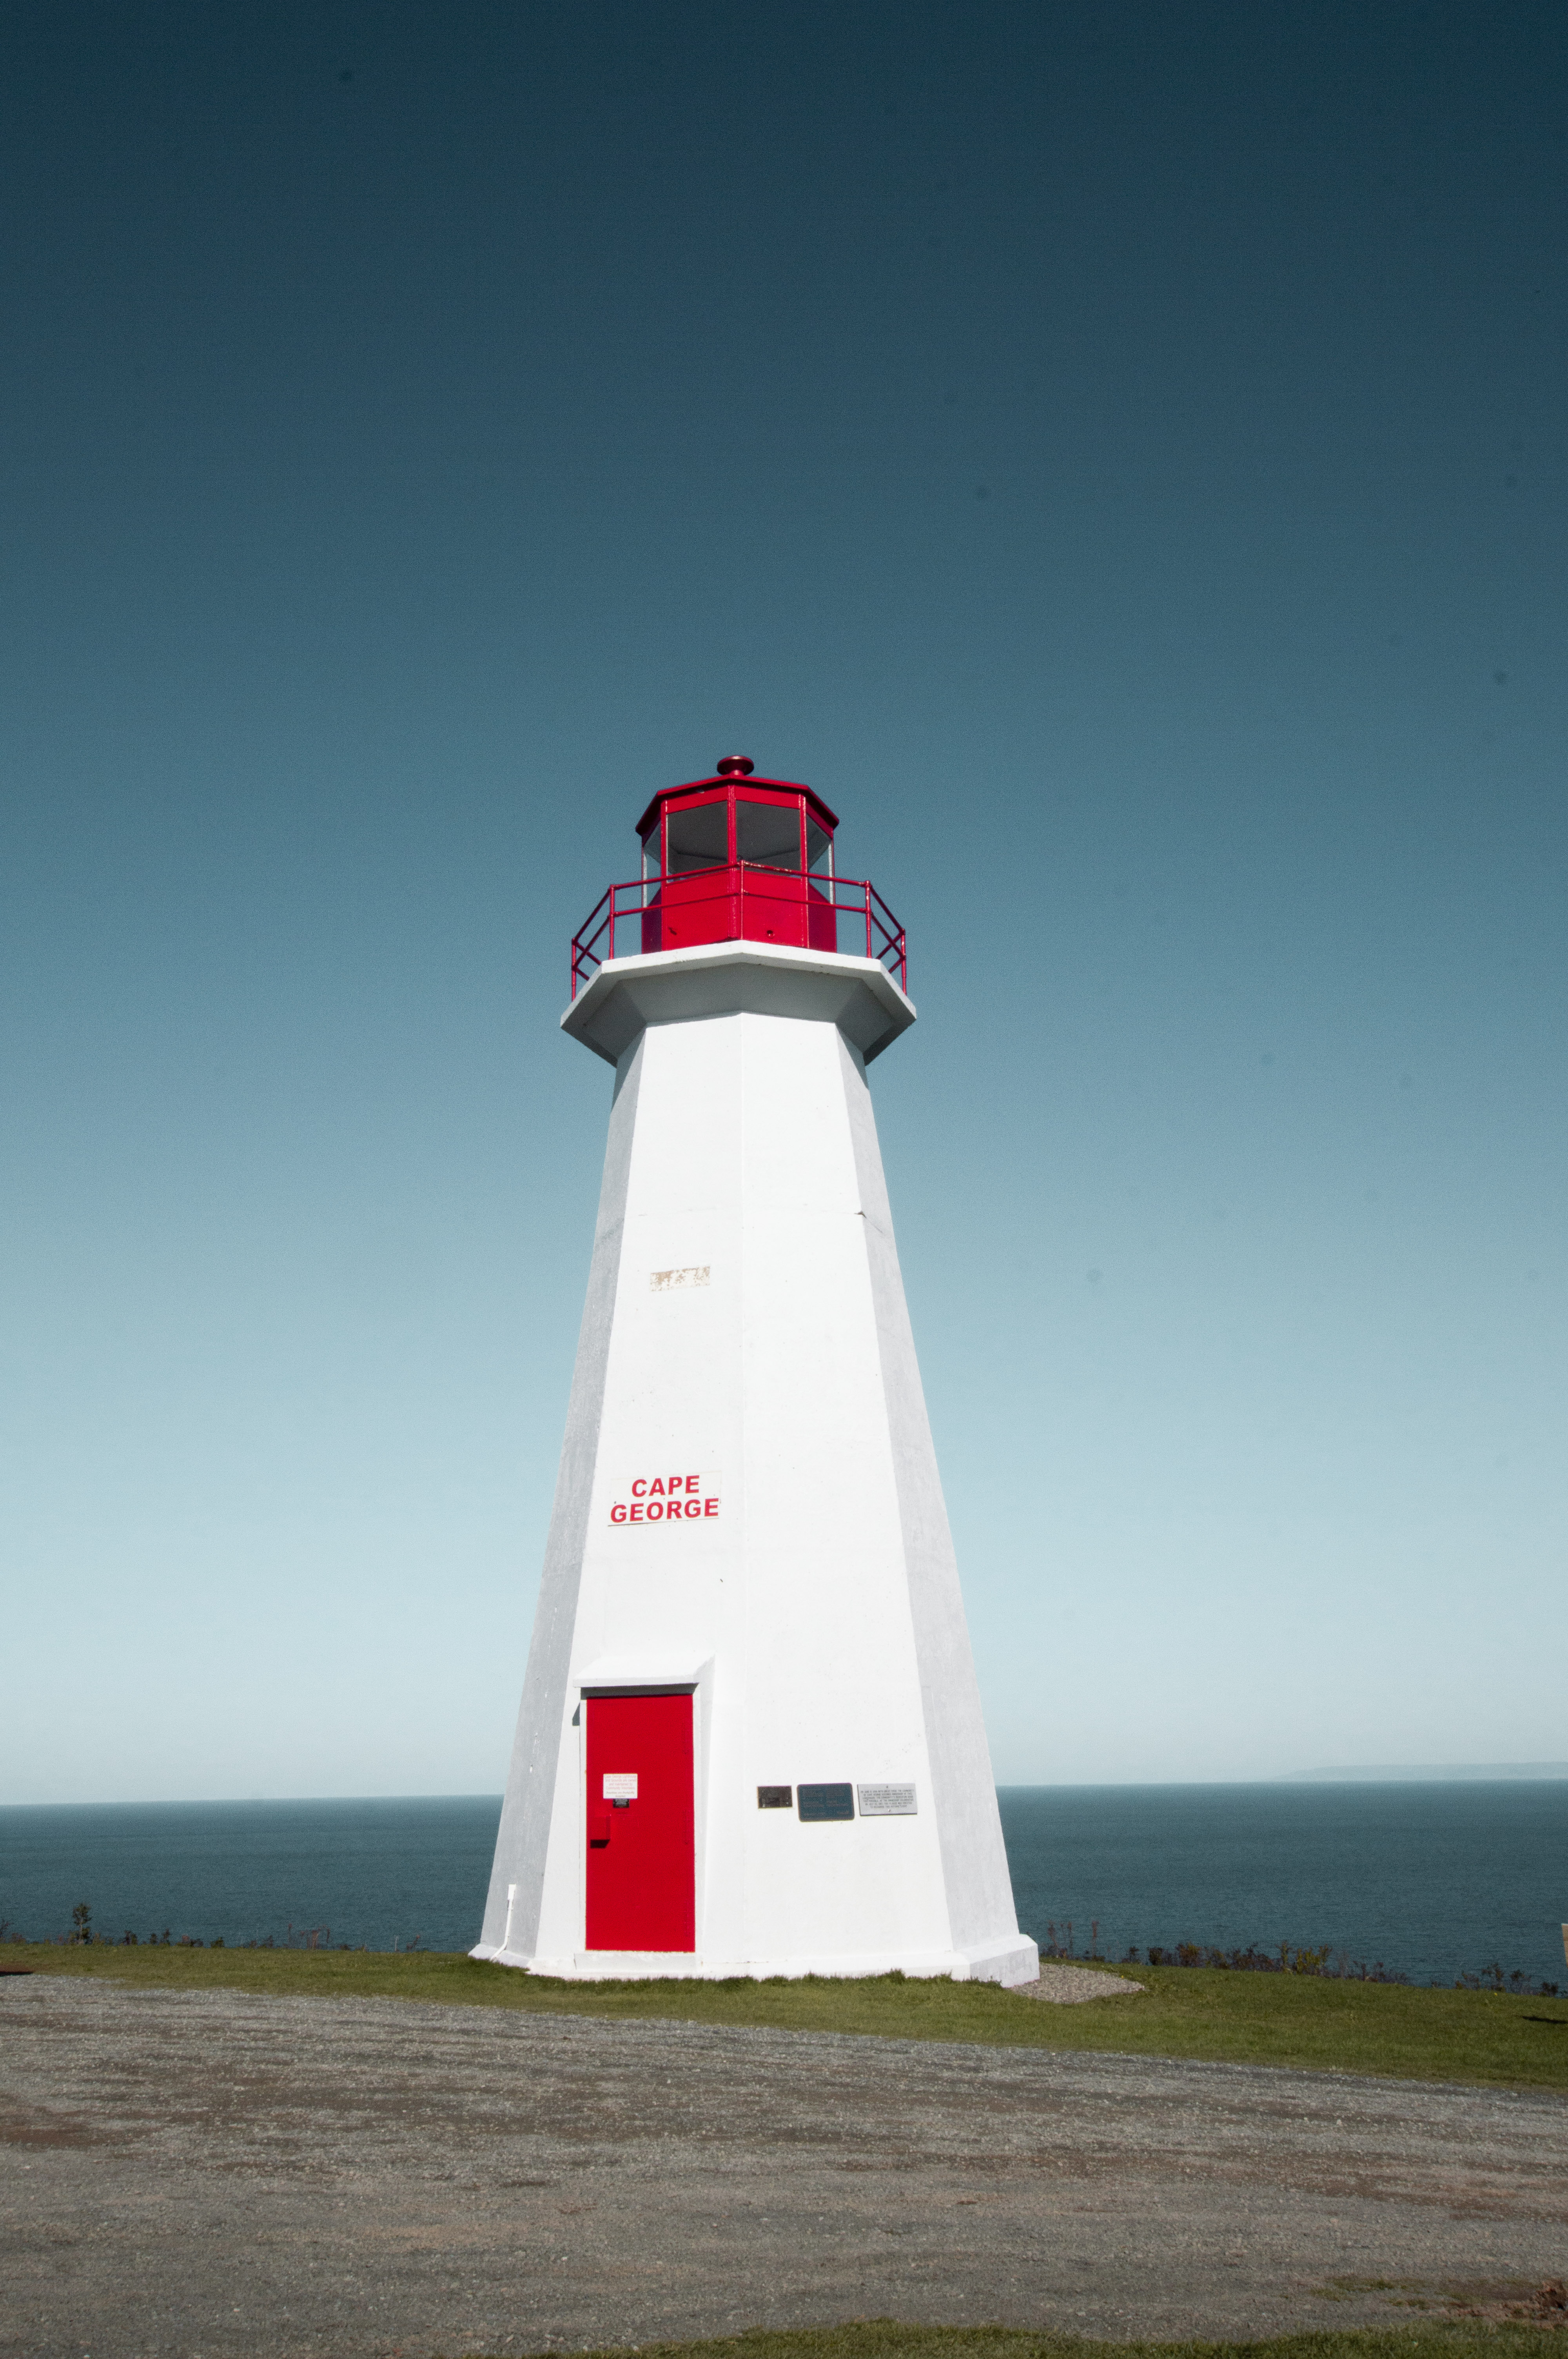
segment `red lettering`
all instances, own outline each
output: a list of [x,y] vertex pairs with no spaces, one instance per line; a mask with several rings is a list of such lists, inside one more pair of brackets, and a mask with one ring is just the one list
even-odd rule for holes
[[717,1517],[721,1510],[719,1497],[701,1495],[702,1478],[700,1474],[639,1477],[631,1484],[632,1504],[614,1502],[610,1513],[612,1523],[638,1523],[692,1517]]

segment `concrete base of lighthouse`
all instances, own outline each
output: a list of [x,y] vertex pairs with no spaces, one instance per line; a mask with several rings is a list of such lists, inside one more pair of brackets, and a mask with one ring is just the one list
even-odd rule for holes
[[[479,1957],[567,1979],[904,1974],[1022,1983],[1039,1972],[1036,1945],[1018,1930],[962,1603],[896,1257],[865,1066],[915,1018],[912,1006],[874,961],[735,942],[606,963],[562,1023],[617,1070],[594,1256],[532,1648]],[[652,1885],[611,1887],[668,1808],[671,1776],[683,1799]],[[665,1778],[633,1758],[644,1721],[657,1745],[678,1740],[679,1770]]]
[[908,1951],[862,1954],[826,1951],[816,1957],[794,1955],[774,1960],[714,1958],[683,1951],[595,1951],[556,1960],[478,1945],[469,1953],[473,1957],[547,1977],[578,1980],[661,1979],[755,1979],[820,1977],[868,1977],[899,1972],[907,1977],[993,1982],[1010,1987],[1039,1979],[1039,1951],[1033,1941],[1021,1935],[1013,1943],[968,1952],[950,1951],[927,1955]]

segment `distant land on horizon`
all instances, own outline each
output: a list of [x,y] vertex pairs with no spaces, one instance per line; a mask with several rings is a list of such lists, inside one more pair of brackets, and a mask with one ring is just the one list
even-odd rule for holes
[[1568,1779],[1568,1762],[1540,1762],[1451,1765],[1370,1765],[1319,1767],[1290,1774],[1283,1782],[1336,1781],[1348,1782],[1537,1780]]

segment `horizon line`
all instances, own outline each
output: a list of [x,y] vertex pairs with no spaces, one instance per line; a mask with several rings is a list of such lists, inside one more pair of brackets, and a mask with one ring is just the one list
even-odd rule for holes
[[[1315,1783],[1424,1783],[1561,1782],[1568,1779],[1568,1761],[1512,1763],[1333,1765],[1262,1776],[1240,1776],[1203,1778],[1081,1778],[1067,1780],[997,1780],[998,1794],[1106,1790],[1188,1790]],[[152,1796],[70,1800],[0,1799],[0,1810],[49,1810],[226,1808],[463,1801],[502,1807],[503,1792],[439,1791],[406,1792]]]

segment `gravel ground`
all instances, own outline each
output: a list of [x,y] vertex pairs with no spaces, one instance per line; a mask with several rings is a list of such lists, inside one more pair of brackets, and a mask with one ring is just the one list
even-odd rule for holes
[[43,1976],[0,1983],[0,2352],[129,2359],[131,2354],[448,2354],[616,2343],[882,2314],[928,2322],[1048,2324],[1112,2335],[1236,2334],[1409,2316],[1412,2298],[1500,2302],[1562,2273],[1568,2256],[1568,2105],[1561,2098],[1198,2063],[537,2016],[396,2003],[125,1990]]

